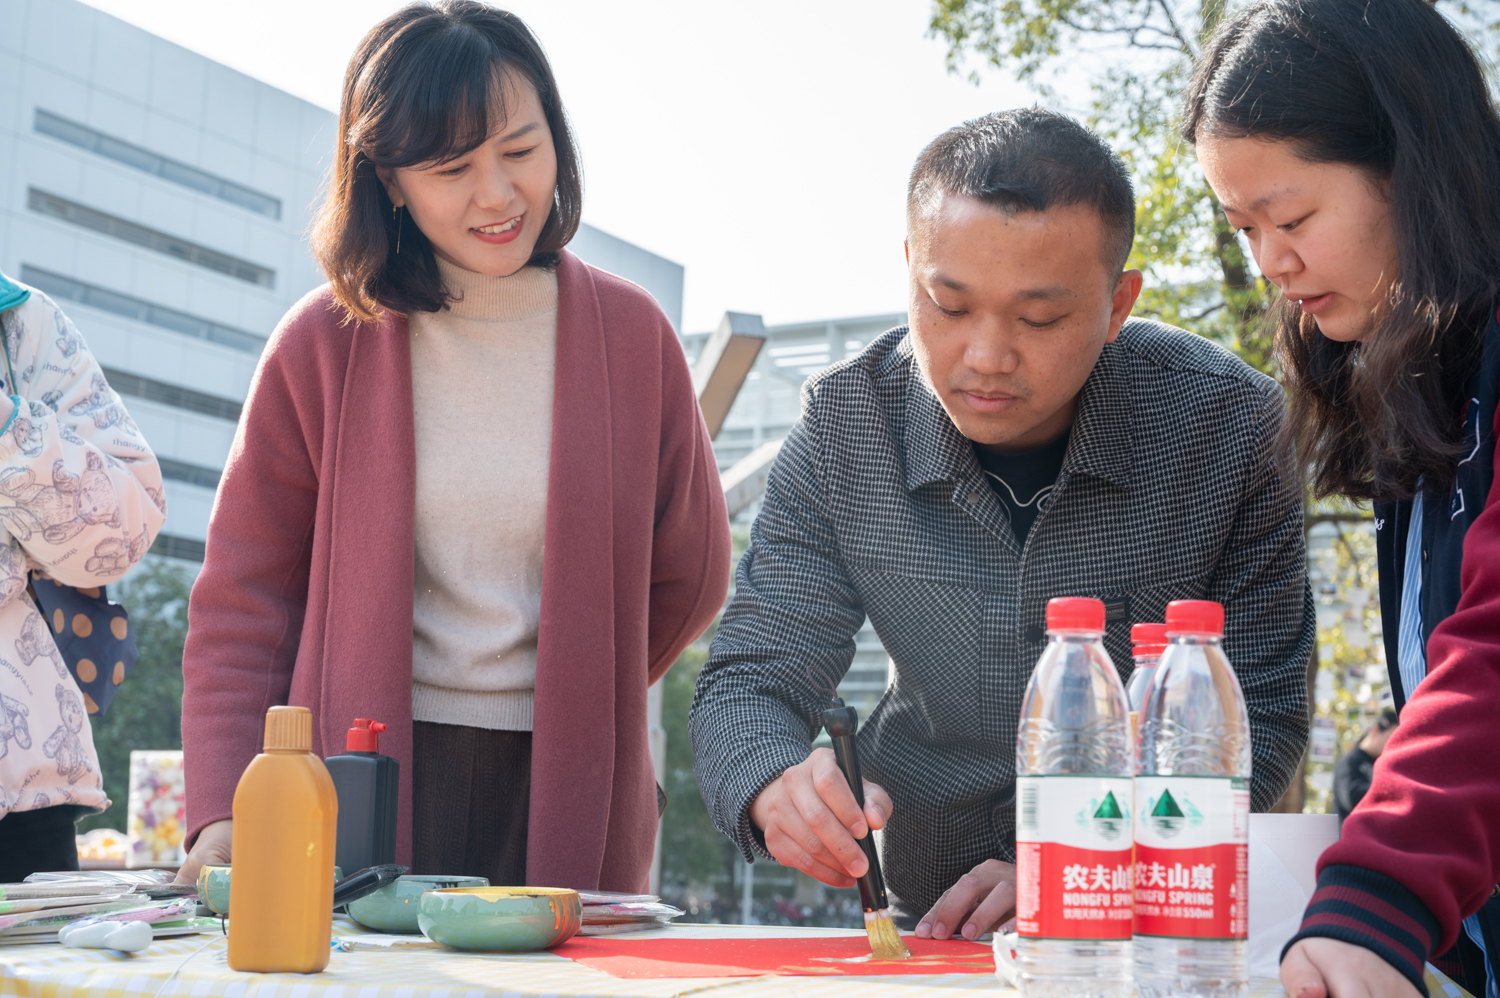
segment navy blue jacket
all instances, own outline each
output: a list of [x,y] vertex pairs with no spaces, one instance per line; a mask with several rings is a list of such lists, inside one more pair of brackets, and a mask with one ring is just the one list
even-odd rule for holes
[[[1494,746],[1500,731],[1500,558],[1500,500],[1487,510],[1494,479],[1497,404],[1500,400],[1500,324],[1492,315],[1484,331],[1482,353],[1464,400],[1467,447],[1446,494],[1424,494],[1422,523],[1413,525],[1411,501],[1374,505],[1384,638],[1394,697],[1403,720],[1375,767],[1373,787],[1345,824],[1343,838],[1320,859],[1318,886],[1294,940],[1311,936],[1331,937],[1369,948],[1387,960],[1426,994],[1422,964],[1429,960],[1477,995],[1485,994],[1485,956],[1458,927],[1462,915],[1477,914],[1492,971],[1500,971],[1500,902],[1494,895],[1494,881],[1500,877],[1500,769]],[[1429,672],[1413,710],[1406,709],[1414,691],[1404,689],[1396,663],[1407,542],[1411,529],[1421,529],[1422,617]]]

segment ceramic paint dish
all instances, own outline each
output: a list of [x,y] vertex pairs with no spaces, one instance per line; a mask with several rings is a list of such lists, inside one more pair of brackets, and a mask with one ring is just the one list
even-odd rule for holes
[[536,887],[475,887],[431,890],[422,894],[418,922],[421,931],[430,939],[455,949],[477,951],[523,952],[549,948],[573,936],[581,927],[581,902],[577,892],[569,889]]
[[[200,870],[196,883],[200,903],[216,915],[228,917],[229,909],[232,867],[227,865],[205,865]],[[343,878],[341,868],[334,866],[334,878],[335,884]]]
[[349,915],[361,925],[376,932],[416,934],[420,932],[418,921],[421,897],[424,891],[447,888],[488,886],[488,879],[478,877],[427,875],[405,875],[380,890],[351,902],[348,906]]

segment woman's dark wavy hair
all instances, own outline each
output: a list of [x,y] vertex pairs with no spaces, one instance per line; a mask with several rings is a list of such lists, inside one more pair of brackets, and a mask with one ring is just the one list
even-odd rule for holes
[[400,313],[440,311],[451,299],[441,281],[432,246],[403,210],[397,213],[375,170],[445,162],[473,150],[503,125],[508,92],[523,80],[536,89],[556,149],[557,179],[553,205],[528,263],[552,267],[576,231],[581,217],[582,181],[576,146],[562,106],[552,69],[538,41],[517,16],[472,0],[411,3],[373,28],[362,40],[347,69],[340,108],[338,142],[329,190],[312,231],[313,250],[349,320],[371,320],[382,309]]
[[1500,302],[1500,126],[1478,60],[1453,27],[1425,0],[1257,0],[1225,19],[1200,60],[1189,86],[1182,131],[1190,143],[1205,135],[1285,140],[1307,161],[1350,164],[1387,190],[1399,269],[1369,333],[1359,344],[1328,340],[1294,302],[1282,301],[1273,311],[1278,357],[1290,390],[1287,432],[1295,442],[1298,464],[1311,470],[1314,494],[1394,501],[1447,484],[1460,457],[1462,401],[1487,313]]

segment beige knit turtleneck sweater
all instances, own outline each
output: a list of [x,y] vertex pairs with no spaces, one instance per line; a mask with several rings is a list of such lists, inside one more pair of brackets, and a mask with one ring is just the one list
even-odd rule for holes
[[438,260],[445,287],[462,298],[445,311],[410,315],[416,453],[414,614],[413,619],[413,719],[501,730],[531,730],[553,403],[558,292],[555,272],[528,266],[506,278],[487,277]]

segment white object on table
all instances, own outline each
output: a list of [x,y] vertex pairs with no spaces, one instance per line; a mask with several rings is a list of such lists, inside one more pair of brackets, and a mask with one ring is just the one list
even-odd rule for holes
[[1337,815],[1259,813],[1250,815],[1249,852],[1248,958],[1251,977],[1278,978],[1281,950],[1299,928],[1305,907],[1316,888],[1316,863],[1324,850],[1339,839],[1339,821]]
[[993,934],[992,945],[997,977],[1006,984],[1014,987],[1018,985],[1017,952],[1016,954],[1017,933],[1013,931],[1004,933],[998,931]]
[[136,952],[144,949],[152,943],[153,934],[151,924],[141,921],[118,921],[103,919],[85,919],[65,926],[58,931],[58,941],[65,946],[90,949],[107,949],[126,952]]

